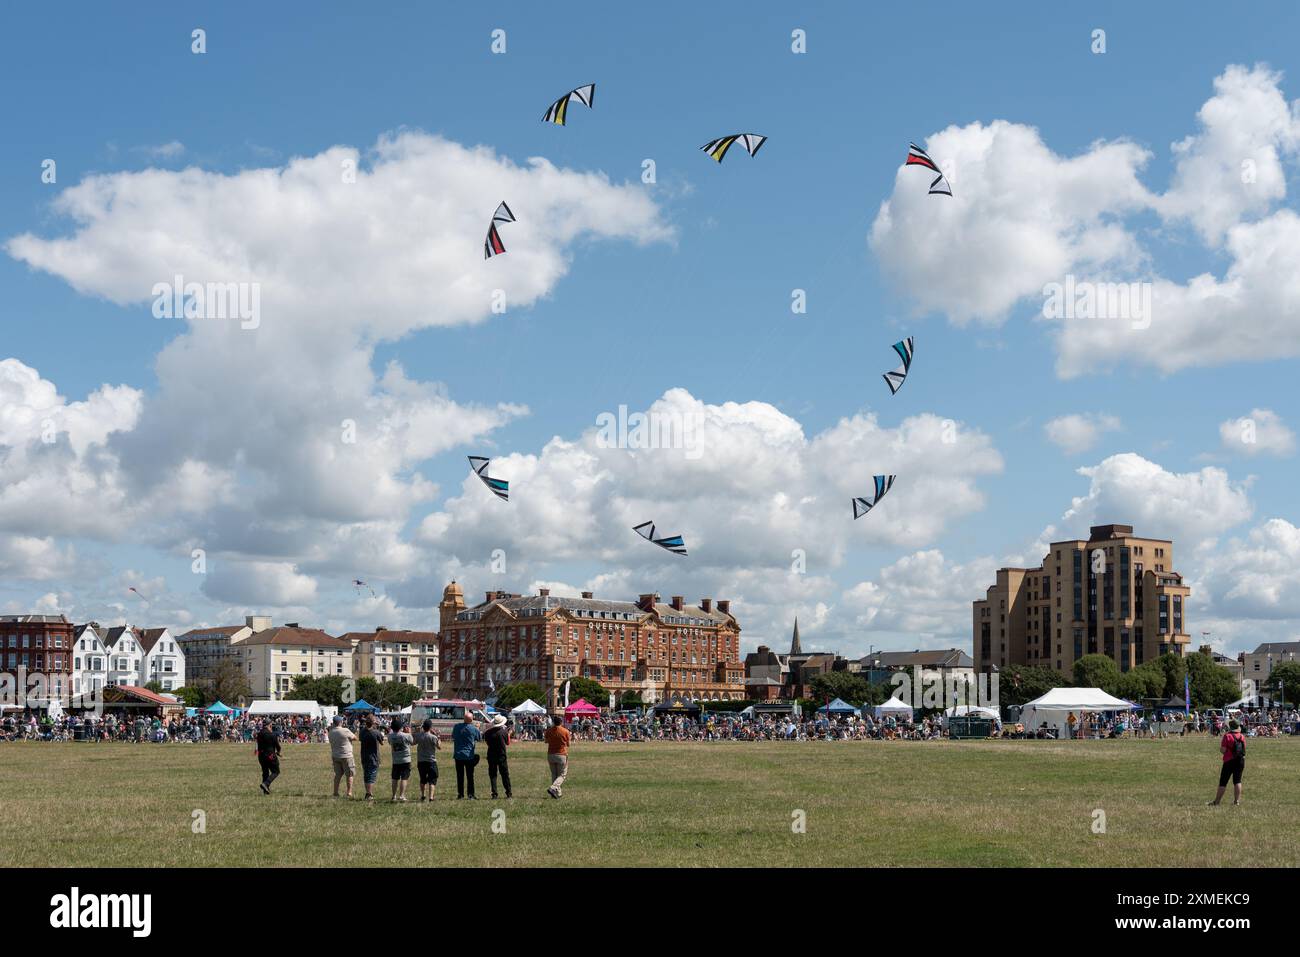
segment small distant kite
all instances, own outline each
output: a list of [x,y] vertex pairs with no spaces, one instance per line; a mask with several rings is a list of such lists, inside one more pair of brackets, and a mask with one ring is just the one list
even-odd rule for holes
[[768,137],[750,133],[728,135],[711,141],[699,148],[721,164],[730,147],[738,141],[751,157],[755,156]]
[[660,538],[655,537],[656,532],[654,522],[648,521],[632,528],[633,530],[647,540],[673,553],[685,556],[687,552],[682,536],[676,535]]
[[373,588],[363,581],[355,578],[352,583],[356,588],[358,593],[360,593],[361,588],[365,588],[369,590],[372,597],[378,598]]
[[930,184],[929,195],[939,194],[952,196],[951,188],[942,172],[926,152],[914,143],[910,144],[908,157],[905,165],[919,165],[938,174]]
[[128,591],[134,593],[141,600],[146,604],[150,604],[149,603],[148,599],[133,586],[129,586]]
[[892,394],[896,394],[903,384],[909,372],[913,356],[913,337],[909,337],[894,344],[893,349],[900,355],[903,365],[882,375],[889,387]]
[[485,260],[506,251],[497,229],[497,223],[511,223],[516,222],[516,218],[506,203],[502,201],[493,216],[484,245]]
[[473,470],[483,482],[497,497],[508,501],[508,481],[491,477],[486,472],[490,459],[485,457],[473,456],[467,456]]
[[543,122],[548,122],[558,125],[564,126],[566,122],[567,110],[570,101],[575,99],[583,105],[593,109],[595,83],[591,83],[573,90],[563,96],[550,106],[543,117]]
[[868,513],[890,489],[897,475],[874,475],[875,489],[874,496],[869,499],[860,497],[852,499],[853,511],[855,520]]

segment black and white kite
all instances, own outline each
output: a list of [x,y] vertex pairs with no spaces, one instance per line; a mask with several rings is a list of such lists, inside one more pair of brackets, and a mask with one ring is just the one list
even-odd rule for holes
[[860,497],[852,499],[853,511],[855,520],[867,514],[889,490],[894,482],[896,475],[875,475],[874,479],[875,485],[875,493],[870,499]]
[[516,218],[506,203],[502,201],[493,216],[484,245],[485,260],[506,251],[497,229],[497,223],[511,223],[516,222]]
[[561,97],[550,106],[543,117],[543,121],[563,126],[566,124],[567,108],[571,100],[576,100],[588,108],[593,108],[595,84],[591,83],[573,90]]
[[899,367],[882,375],[889,387],[892,394],[896,394],[905,381],[912,363],[913,353],[913,337],[909,337],[894,344],[893,349],[900,355],[903,364]]
[[373,588],[363,581],[355,578],[352,582],[359,595],[362,587],[363,587],[369,590],[372,597],[377,597],[377,596]]
[[678,535],[669,536],[662,538],[655,538],[656,530],[653,521],[648,521],[632,528],[636,532],[647,540],[675,554],[686,556],[687,552],[682,536]]
[[721,163],[730,148],[734,143],[739,142],[751,157],[755,156],[768,137],[751,133],[734,134],[713,140],[699,148],[710,155],[716,162]]
[[937,173],[936,178],[930,183],[929,194],[939,194],[952,196],[951,188],[942,172],[926,152],[914,143],[910,144],[908,157],[905,166],[917,165]]
[[508,501],[508,492],[509,486],[507,481],[489,476],[486,470],[491,459],[477,456],[467,456],[473,470],[483,482],[497,497]]

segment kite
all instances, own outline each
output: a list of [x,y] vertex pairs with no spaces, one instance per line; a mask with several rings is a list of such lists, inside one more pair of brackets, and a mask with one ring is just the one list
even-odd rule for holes
[[929,194],[939,194],[952,196],[951,188],[942,172],[926,152],[913,143],[910,145],[908,157],[905,165],[918,165],[937,173],[936,178],[930,183]]
[[511,223],[516,221],[515,217],[506,203],[502,201],[493,216],[485,242],[484,247],[485,259],[506,251],[498,232],[496,224],[499,222],[504,223]]
[[853,511],[855,520],[868,513],[890,489],[897,475],[875,475],[874,479],[875,485],[875,494],[870,500],[861,497],[852,499]]
[[133,586],[129,586],[128,591],[132,592],[146,604],[149,604],[149,601]]
[[490,477],[486,472],[490,459],[485,457],[473,456],[467,456],[473,470],[488,488],[492,490],[495,495],[503,500],[508,500],[508,481]]
[[735,134],[713,140],[699,148],[707,153],[720,164],[730,148],[738,140],[750,156],[754,157],[767,138],[761,135],[749,133]]
[[685,556],[687,552],[682,536],[676,535],[660,538],[655,538],[655,527],[653,521],[648,521],[632,528],[637,533],[647,540],[673,553]]
[[595,83],[591,83],[573,90],[563,96],[550,106],[543,117],[543,122],[548,122],[563,126],[566,124],[567,107],[570,101],[575,98],[586,107],[593,108]]
[[378,598],[372,587],[362,580],[355,579],[351,582],[356,588],[359,594],[361,588],[364,587],[368,589],[373,597]]
[[904,383],[912,363],[913,351],[913,337],[909,337],[894,344],[893,348],[900,356],[903,362],[902,366],[882,375],[891,390],[891,395],[897,393]]

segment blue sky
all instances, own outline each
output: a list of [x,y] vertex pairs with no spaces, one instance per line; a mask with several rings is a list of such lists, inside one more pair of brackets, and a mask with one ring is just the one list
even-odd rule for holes
[[[796,612],[807,644],[840,650],[968,643],[966,603],[997,563],[1033,557],[1042,540],[1113,520],[1187,547],[1177,564],[1195,582],[1202,623],[1228,649],[1293,637],[1284,559],[1293,540],[1293,453],[1284,438],[1272,453],[1224,446],[1220,424],[1264,410],[1285,428],[1295,422],[1295,315],[1270,313],[1278,344],[1249,359],[1199,354],[1171,369],[1131,356],[1120,339],[1071,378],[1058,371],[1058,327],[1037,317],[1042,296],[1026,295],[969,320],[956,319],[927,293],[985,267],[951,230],[1003,215],[1006,203],[971,208],[982,180],[954,169],[955,213],[906,204],[898,192],[925,188],[923,173],[899,170],[909,144],[952,130],[943,156],[975,148],[965,131],[1000,120],[1035,133],[1049,156],[1065,161],[1118,141],[1150,154],[1132,165],[1141,186],[1166,204],[1106,199],[1110,173],[1097,175],[1097,216],[1072,206],[1071,238],[1120,223],[1131,249],[1057,270],[1100,280],[1222,278],[1233,264],[1227,243],[1198,234],[1196,177],[1179,186],[1175,143],[1202,130],[1197,115],[1230,65],[1265,65],[1287,104],[1300,93],[1288,4],[1258,4],[1247,12],[1115,4],[908,8],[884,5],[672,4],[555,17],[520,2],[481,10],[415,3],[366,8],[324,4],[314,13],[240,3],[187,7],[135,4],[129,16],[87,3],[72,21],[33,7],[5,12],[0,73],[12,97],[0,161],[0,213],[5,241],[29,235],[40,249],[0,255],[7,319],[1,354],[34,371],[68,403],[85,402],[104,385],[130,387],[145,412],[99,443],[110,460],[79,461],[94,474],[121,467],[137,500],[169,465],[160,451],[141,472],[150,409],[172,405],[155,361],[186,327],[152,317],[146,288],[124,303],[112,264],[169,278],[170,255],[112,248],[121,203],[104,206],[105,231],[84,237],[55,199],[90,178],[163,174],[167,200],[185,209],[186,168],[225,180],[342,146],[361,150],[363,175],[376,164],[375,143],[402,130],[488,151],[520,167],[536,156],[574,174],[602,172],[614,190],[650,199],[654,222],[554,239],[562,267],[505,314],[389,320],[408,305],[377,289],[343,318],[378,376],[390,362],[464,406],[528,408],[396,469],[403,482],[422,475],[438,492],[387,509],[389,554],[410,545],[402,562],[350,560],[345,549],[297,557],[292,544],[212,548],[222,522],[247,522],[256,509],[219,507],[208,497],[177,517],[146,509],[126,520],[40,531],[32,503],[64,514],[103,506],[76,493],[23,498],[28,456],[8,462],[0,535],[10,534],[0,606],[181,628],[263,610],[333,628],[428,624],[441,582],[455,572],[475,591],[550,583],[628,598],[643,590],[737,598],[746,639],[784,641]],[[538,456],[553,437],[575,442],[603,410],[645,409],[673,388],[710,407],[761,402],[814,438],[859,413],[892,431],[913,415],[955,420],[988,466],[966,475],[952,462],[941,468],[972,501],[949,508],[953,490],[909,491],[854,526],[850,514],[823,554],[823,520],[808,525],[809,574],[788,576],[790,537],[743,536],[753,560],[722,554],[727,496],[702,481],[697,506],[718,524],[693,531],[670,511],[683,486],[646,517],[705,544],[685,562],[577,537],[550,557],[520,529],[495,532],[514,570],[489,574],[474,519],[483,503],[463,507],[466,454]],[[198,461],[237,472],[250,465],[237,441],[203,445],[235,411],[219,390],[241,389],[235,362],[210,383],[210,411],[188,414]],[[1231,218],[1247,225],[1293,207],[1294,136],[1247,120],[1221,140],[1275,153],[1285,173],[1281,192]],[[927,232],[944,255],[931,276],[909,274],[867,238],[888,200],[913,227],[884,241],[904,253]],[[172,216],[139,228],[180,242],[257,244],[253,210],[189,234]],[[300,302],[322,318],[254,349],[260,377],[280,367],[269,353],[332,334],[331,301]],[[1082,451],[1065,451],[1044,432],[1049,421],[1071,415],[1105,416],[1115,426]],[[697,150],[708,138],[744,130],[770,137],[756,159],[735,150],[718,166]],[[595,110],[572,109],[565,129],[537,122],[562,91],[595,81]],[[338,231],[329,240],[365,288],[372,236]],[[894,365],[891,342],[916,336],[914,374],[892,399],[879,376]],[[190,573],[191,545],[205,545],[214,567],[248,566],[218,588]],[[1016,186],[1025,215],[1057,200],[1051,183],[1027,174]],[[1020,248],[985,250],[1032,289],[1058,276],[1016,266]],[[288,592],[247,586],[268,563],[289,567]],[[78,262],[104,257],[99,270],[50,258],[48,241],[71,237]],[[523,220],[542,200],[527,193],[479,200],[484,227],[495,199],[506,198]],[[757,475],[728,493],[763,501],[782,492]],[[1130,455],[1170,476],[1143,494]],[[291,471],[252,479],[251,485],[282,487],[266,503],[292,496]],[[904,529],[904,509],[939,516],[894,534],[864,527],[872,521]],[[874,466],[870,457],[837,463],[856,472],[865,495]],[[366,578],[389,600],[367,603],[347,582]],[[266,413],[291,446],[296,413]],[[141,609],[124,591],[129,582],[149,583],[150,606]],[[349,504],[325,516],[341,526],[368,519]],[[987,167],[1013,171],[1018,157],[991,150]],[[191,53],[190,30],[207,30],[207,53]],[[794,288],[807,290],[807,315],[790,313]],[[451,515],[449,533],[429,532],[429,514]],[[58,183],[41,183],[42,159],[57,160]],[[620,512],[592,522],[601,536],[618,526]],[[791,53],[793,29],[807,31],[807,53]],[[657,183],[641,184],[642,160],[655,160]],[[491,31],[506,30],[506,53],[491,53]],[[1106,30],[1106,52],[1090,51],[1095,28]],[[1151,335],[1184,320],[1172,307]],[[440,316],[442,295],[428,290],[428,315]],[[1226,310],[1218,326],[1253,321]],[[330,228],[304,213],[301,231]],[[325,481],[356,482],[342,466]],[[1170,496],[1167,517],[1149,500]],[[433,179],[403,188],[447,189]]]

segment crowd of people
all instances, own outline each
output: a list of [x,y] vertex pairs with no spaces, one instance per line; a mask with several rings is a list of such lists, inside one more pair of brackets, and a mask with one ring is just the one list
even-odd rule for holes
[[[717,741],[935,740],[947,734],[938,715],[909,720],[904,716],[828,716],[824,714],[742,716],[736,713],[660,716],[641,714],[575,718],[567,727],[576,740],[590,742]],[[40,710],[7,713],[0,721],[0,740],[171,742],[231,742],[252,744],[261,728],[263,718],[204,714],[167,718],[119,715],[63,715],[53,718]],[[1071,712],[1068,717],[1068,737],[1090,739],[1205,734],[1222,735],[1229,719],[1219,710],[1186,712],[1115,713]],[[1254,709],[1237,715],[1244,737],[1266,737],[1300,733],[1300,713],[1295,709]],[[269,721],[280,743],[325,743],[331,727],[330,719],[279,715]],[[517,716],[509,720],[514,741],[543,741],[553,722],[547,716]],[[1057,738],[1059,732],[1045,723],[1034,729],[1012,722],[997,722],[992,735],[1021,738]],[[364,716],[340,716],[341,724],[356,735],[364,727]]]

